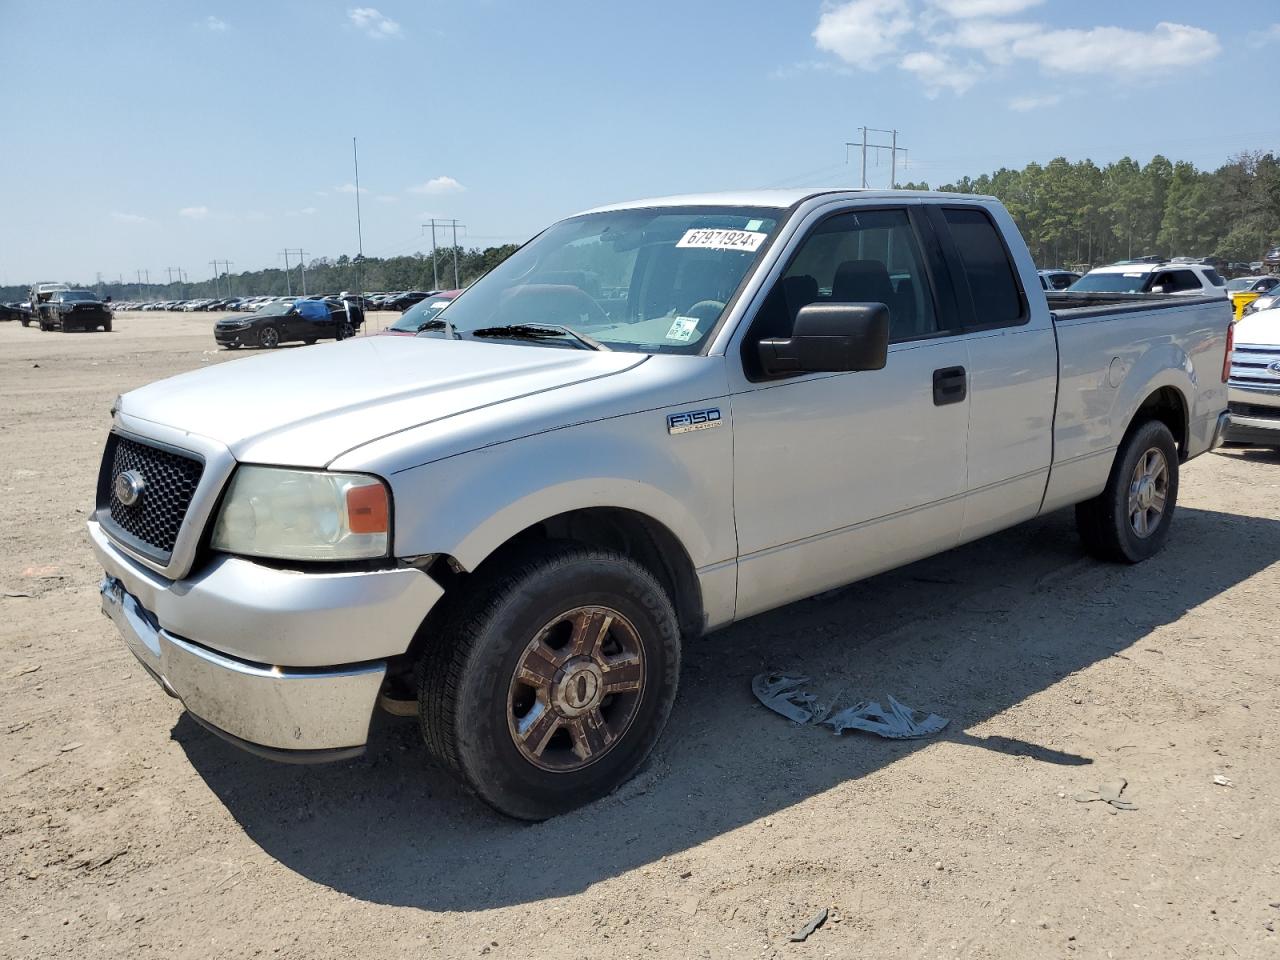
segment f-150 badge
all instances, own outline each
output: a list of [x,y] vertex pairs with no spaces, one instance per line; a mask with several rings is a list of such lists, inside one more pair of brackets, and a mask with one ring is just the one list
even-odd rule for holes
[[719,427],[722,422],[720,409],[716,408],[672,414],[667,416],[668,433],[673,435]]

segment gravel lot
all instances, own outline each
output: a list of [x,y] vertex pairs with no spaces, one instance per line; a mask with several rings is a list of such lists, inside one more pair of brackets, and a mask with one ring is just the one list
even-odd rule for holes
[[[1279,748],[1280,458],[1270,452],[1233,449],[1190,464],[1169,549],[1142,567],[1101,566],[1082,557],[1069,513],[1055,515],[905,569],[743,623],[688,647],[681,696],[655,761],[618,795],[541,826],[506,821],[467,797],[428,762],[413,722],[380,716],[364,759],[321,768],[275,765],[236,751],[192,722],[138,667],[98,609],[96,568],[83,530],[114,395],[173,373],[244,356],[215,350],[209,314],[118,314],[115,334],[56,334],[0,323],[0,957],[14,957],[792,957],[1280,957]],[[794,727],[754,702],[749,679],[767,668],[806,672],[825,693],[895,697],[953,720],[941,737],[913,743]],[[1115,813],[1072,796],[1119,776],[1137,810]],[[824,906],[831,917],[806,943],[788,943],[788,935]]]

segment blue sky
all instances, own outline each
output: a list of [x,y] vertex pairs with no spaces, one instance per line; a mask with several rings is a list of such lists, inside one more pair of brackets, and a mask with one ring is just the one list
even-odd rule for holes
[[[1093,0],[696,0],[611,3],[600,0],[362,0],[377,7],[312,0],[244,2],[0,0],[4,58],[0,113],[7,140],[0,154],[0,285],[53,278],[89,280],[181,266],[193,278],[209,276],[211,258],[233,260],[233,271],[283,264],[279,250],[301,247],[314,256],[356,252],[350,138],[359,136],[365,253],[387,255],[425,249],[419,225],[429,216],[463,220],[467,246],[522,240],[551,220],[599,203],[666,193],[745,187],[854,184],[859,170],[844,164],[844,141],[857,139],[860,125],[898,129],[910,156],[900,179],[946,180],[1059,155],[1105,162],[1128,154],[1144,160],[1157,152],[1213,167],[1238,150],[1280,147],[1280,123],[1268,106],[1280,36],[1280,5],[1270,0],[1124,2]],[[872,185],[888,185],[888,158],[869,169]]]

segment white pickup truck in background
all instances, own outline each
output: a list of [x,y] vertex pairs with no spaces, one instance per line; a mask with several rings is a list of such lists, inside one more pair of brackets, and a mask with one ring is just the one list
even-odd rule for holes
[[200,722],[242,747],[287,760],[339,759],[363,750],[376,704],[415,705],[429,751],[484,800],[514,817],[544,818],[607,793],[634,771],[656,743],[676,695],[682,643],[708,631],[1074,504],[1085,546],[1101,558],[1135,563],[1157,552],[1170,534],[1181,465],[1219,444],[1226,419],[1230,311],[1225,297],[1046,293],[1011,217],[996,200],[971,196],[838,190],[757,192],[667,198],[600,208],[554,224],[463,293],[417,338],[367,337],[205,368],[127,393],[116,406],[89,533],[104,570],[103,605],[140,661]]

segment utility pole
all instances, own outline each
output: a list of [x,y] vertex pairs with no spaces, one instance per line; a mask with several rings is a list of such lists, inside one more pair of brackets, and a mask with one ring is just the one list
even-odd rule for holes
[[302,294],[305,298],[307,294],[305,272],[305,257],[308,253],[300,248],[287,248],[281,252],[285,259],[285,267],[288,295],[291,295],[291,269],[289,263],[289,255],[296,252],[301,271],[302,285]]
[[440,285],[438,276],[437,259],[436,228],[448,225],[452,228],[453,246],[454,288],[459,287],[459,271],[457,255],[457,230],[460,225],[466,228],[455,219],[448,220],[432,218],[428,224],[422,224],[423,230],[430,226],[432,239],[433,284],[436,290]]
[[96,273],[96,280],[97,292],[100,300],[102,296],[102,274],[100,271]]
[[[904,155],[904,163],[908,150],[897,145],[898,131],[863,126],[860,129],[862,137],[860,142],[846,142],[846,163],[848,163],[850,149],[856,146],[861,146],[861,188],[867,188],[867,149],[875,150],[877,161],[881,150],[888,150],[891,158],[891,176],[890,189],[896,189],[896,177],[897,157],[900,152]],[[889,144],[871,142],[868,134],[882,134],[890,136]]]
[[209,262],[213,270],[213,278],[215,281],[215,297],[220,296],[220,286],[218,272],[218,260],[214,260]]
[[139,268],[136,273],[138,296],[139,301],[143,299],[141,270]]
[[229,298],[232,294],[232,290],[230,268],[232,262],[228,260],[224,260],[223,263],[226,269],[227,283],[228,291],[227,295]]

